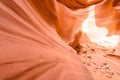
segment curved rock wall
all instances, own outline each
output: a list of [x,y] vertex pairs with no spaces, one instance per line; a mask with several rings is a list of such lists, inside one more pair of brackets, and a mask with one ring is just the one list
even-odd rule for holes
[[[53,17],[50,9],[50,13],[45,7],[48,5],[51,7],[48,7],[54,11],[55,10],[51,8],[54,6],[49,5],[52,3],[47,3],[48,0],[44,3],[45,0],[17,0],[0,0],[0,80],[74,80],[72,79],[78,80],[82,79],[83,80],[93,80],[90,73],[89,72],[81,62],[75,51],[62,40],[57,33],[55,29],[55,24],[56,20],[54,20],[54,15]],[[43,4],[40,3],[43,1]]]
[[[73,40],[76,33],[80,33],[80,34],[76,34],[78,35],[77,39],[81,36],[81,24],[82,24],[84,20],[88,15],[88,7],[93,4],[96,4],[96,16],[96,22],[99,27],[106,27],[109,29],[110,33],[115,34],[116,30],[119,31],[119,12],[115,10],[112,5],[112,2],[108,2],[111,0],[106,1],[98,0],[87,1],[83,0],[73,0],[76,2],[72,2],[67,0],[33,0],[0,0],[0,80],[93,80],[92,76],[82,63],[79,57],[73,49],[66,43],[64,42],[71,42],[72,40],[75,44],[77,43],[73,41],[79,41],[80,40]],[[97,5],[97,3],[98,3],[102,2],[101,3],[103,4]]]

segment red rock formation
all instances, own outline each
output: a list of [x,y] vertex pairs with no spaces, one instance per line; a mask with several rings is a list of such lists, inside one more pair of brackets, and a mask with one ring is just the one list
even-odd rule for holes
[[[86,37],[87,40],[82,36],[86,35],[81,33],[81,28],[83,21],[87,18],[88,14],[88,7],[91,5],[96,5],[96,22],[99,27],[106,27],[110,30],[110,34],[115,34],[115,32],[119,31],[119,19],[120,15],[118,11],[114,8],[116,4],[115,0],[113,5],[112,0],[90,0],[90,2],[85,0],[51,0],[0,0],[0,80],[94,80],[89,72],[86,67],[82,64],[81,59],[76,53],[74,49],[72,48],[76,47],[79,42],[84,42],[88,41],[88,38]],[[68,46],[68,42],[73,42],[72,47]],[[78,35],[74,38],[75,34],[77,34]],[[102,21],[106,19],[106,22]],[[79,38],[83,38],[80,41]]]
[[[115,10],[117,9],[114,7],[119,5],[118,1],[119,3],[119,0],[93,0],[89,2],[88,1],[90,0],[76,0],[72,1],[72,0],[71,1],[63,0],[57,0],[60,2],[64,5],[68,7],[70,9],[74,11],[78,9],[82,9],[82,8],[86,9],[86,7],[87,7],[94,4],[96,7],[95,11],[96,15],[96,23],[98,27],[105,27],[109,30],[109,34],[107,35],[120,34],[119,32],[120,32],[119,22],[120,14],[118,11],[119,10]],[[82,11],[81,13],[80,11],[81,16],[86,16],[87,16],[86,11]],[[85,18],[85,17],[84,18],[82,17],[80,22],[82,25],[82,20],[86,19]],[[76,16],[79,17],[80,15]],[[74,16],[73,19],[75,18]],[[69,17],[70,19],[70,16]]]
[[113,6],[113,1],[115,5],[115,1],[111,0],[106,0],[100,3],[101,4],[96,5],[96,11],[95,9],[96,15],[96,22],[97,26],[102,27],[107,27],[108,31],[109,29],[109,34],[107,35],[112,35],[117,33],[118,34],[119,34],[118,31],[119,33],[120,28],[119,30],[120,24],[119,26],[120,19],[119,21],[120,15],[120,14]]
[[4,0],[0,0],[0,80],[74,80],[93,80],[89,72],[83,65],[80,60],[75,51],[62,40],[57,33],[55,29],[56,29],[55,25],[56,25],[57,20],[54,14],[56,14],[50,0]]
[[85,8],[91,5],[96,4],[102,1],[103,0],[58,0],[56,1],[60,2],[72,10],[81,9],[81,8]]

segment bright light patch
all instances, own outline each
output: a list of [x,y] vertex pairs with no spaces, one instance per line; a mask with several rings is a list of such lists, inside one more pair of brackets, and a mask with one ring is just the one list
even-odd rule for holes
[[86,32],[86,34],[90,40],[91,42],[95,42],[100,45],[102,46],[109,47],[115,47],[120,41],[120,36],[118,35],[113,35],[109,37],[107,36],[108,32],[107,28],[104,27],[100,28],[96,26],[95,19],[95,14],[94,10],[95,6],[93,5],[94,6],[90,6],[89,10],[89,14],[86,20],[83,22],[82,26],[82,30],[85,34]]
[[86,0],[89,2],[94,1],[92,0]]

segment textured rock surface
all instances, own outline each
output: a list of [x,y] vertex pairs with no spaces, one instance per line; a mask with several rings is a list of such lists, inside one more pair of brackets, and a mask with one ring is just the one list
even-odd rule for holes
[[[88,7],[91,5],[95,4],[96,6],[96,22],[98,26],[106,27],[109,29],[110,33],[109,35],[115,34],[119,34],[120,27],[119,26],[119,18],[120,16],[118,7],[119,3],[114,0],[114,6],[111,5],[113,5],[112,0],[92,0],[88,1],[82,0],[74,0],[76,2],[71,2],[72,0],[37,0],[0,0],[0,80],[94,80],[93,77],[97,80],[105,80],[99,78],[101,77],[97,77],[94,72],[91,72],[90,68],[87,69],[83,63],[82,64],[81,60],[84,59],[77,55],[77,54],[73,48],[77,48],[76,47],[79,42],[84,43],[89,41],[88,37],[84,34],[81,33],[81,27],[83,22],[88,15]],[[88,48],[86,44],[81,50],[81,55],[87,51],[87,54],[95,53],[95,55],[91,56],[95,58],[92,60],[98,60],[97,64],[98,62],[99,64],[99,58],[104,64],[104,59],[106,60],[105,56],[103,59],[103,54],[108,52],[111,52],[111,48],[109,51],[102,47],[103,50],[101,52],[101,46],[100,49],[96,49],[97,45],[95,44],[89,44],[92,45]],[[111,59],[116,59],[116,57],[111,57],[111,55],[106,55]],[[68,46],[69,42],[73,42],[72,47]],[[118,53],[119,51],[119,46],[116,48]],[[102,55],[99,57],[98,53],[102,53]],[[110,70],[110,75],[113,75],[112,74]],[[104,23],[103,20],[107,20]],[[107,74],[108,77],[112,77],[110,76]],[[118,59],[114,61],[119,61]],[[118,67],[113,66],[113,67],[117,68]],[[120,73],[116,73],[119,75]],[[106,78],[109,80],[111,79]],[[76,33],[77,35],[75,36]]]
[[96,80],[120,80],[120,76],[119,71],[120,73],[120,67],[119,69],[120,65],[120,55],[119,55],[115,53],[116,49],[105,48],[105,47],[97,45],[98,44],[90,43],[85,43],[80,45],[82,45],[82,48],[79,53],[80,55],[80,57],[83,63],[90,71],[95,79]]
[[[54,17],[54,15],[49,14],[49,10],[47,10],[48,6],[46,8],[42,6],[46,6],[44,3],[45,1],[46,5],[48,0],[20,0],[0,0],[0,80],[81,80],[93,80],[89,72],[81,62],[75,51],[62,40],[57,33],[55,29],[55,24],[56,20],[50,18]],[[50,10],[52,7],[50,3],[48,3],[50,7],[49,6]]]

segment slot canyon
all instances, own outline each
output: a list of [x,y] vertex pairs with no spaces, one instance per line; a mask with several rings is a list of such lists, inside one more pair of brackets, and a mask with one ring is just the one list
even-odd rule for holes
[[120,0],[0,0],[0,80],[120,80]]

